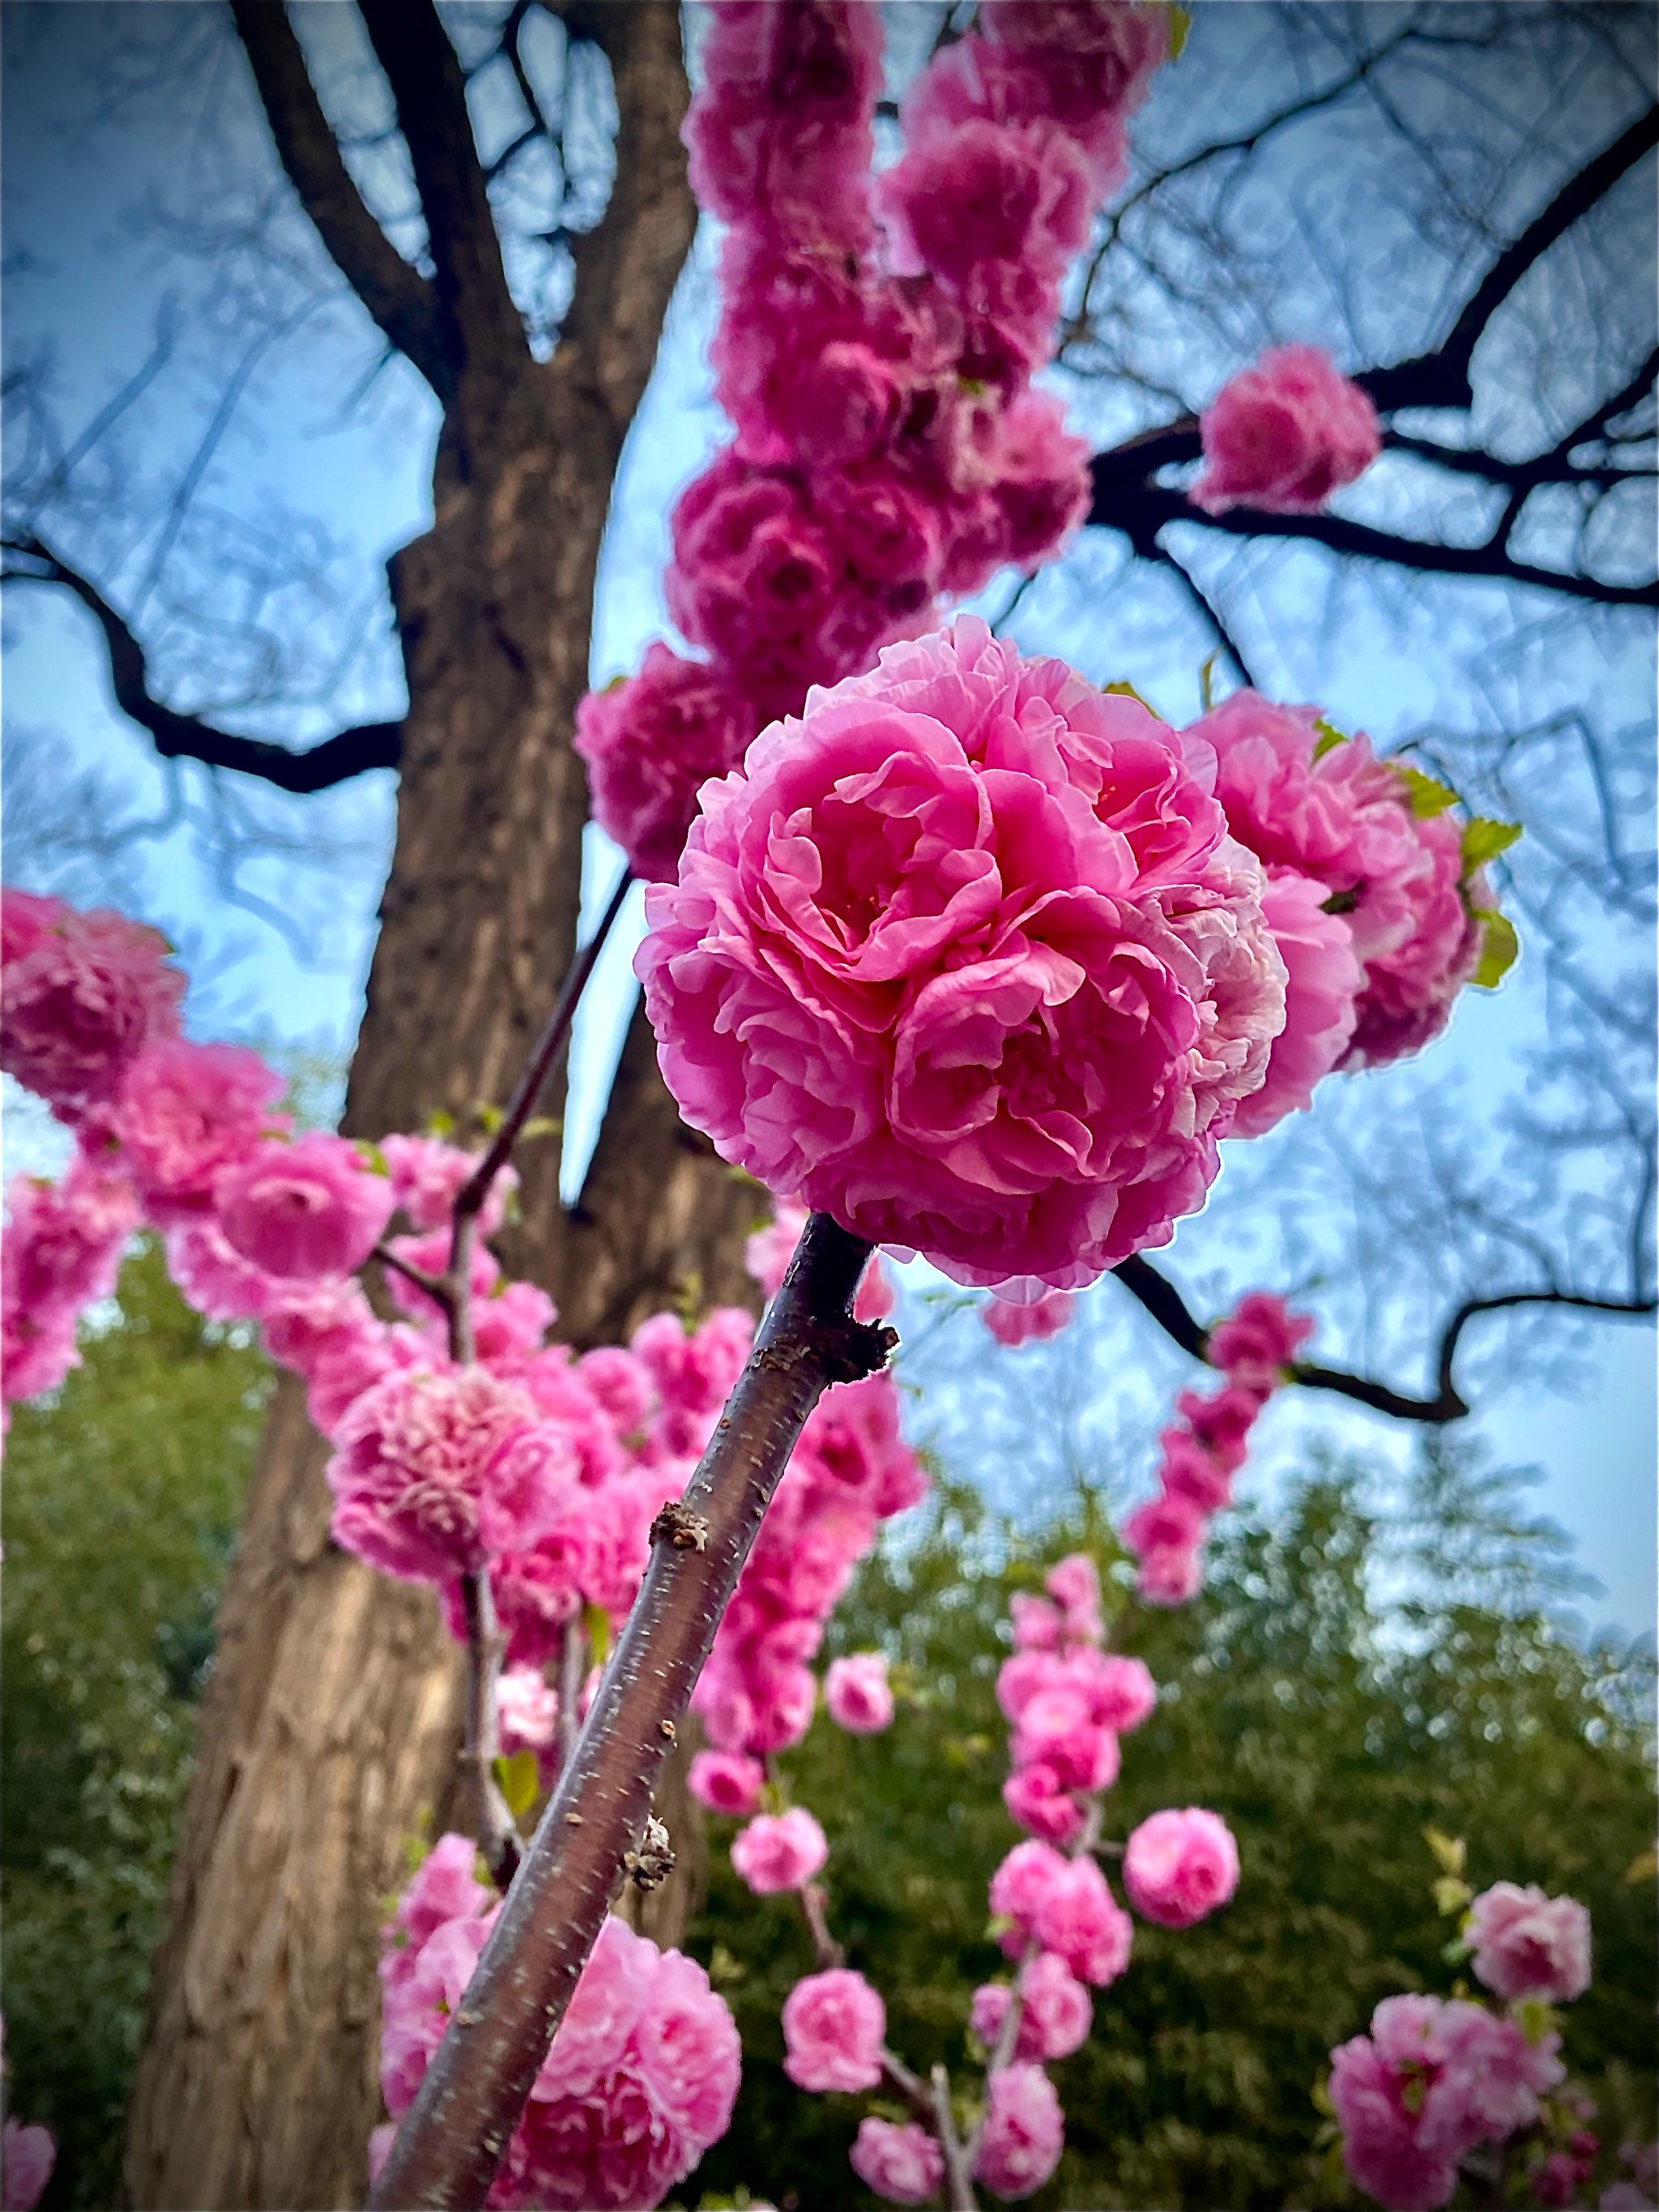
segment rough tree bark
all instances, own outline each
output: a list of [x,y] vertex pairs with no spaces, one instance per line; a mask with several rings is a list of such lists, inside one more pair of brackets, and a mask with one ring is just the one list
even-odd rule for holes
[[[553,360],[533,361],[507,289],[454,54],[428,0],[363,0],[364,20],[393,91],[430,230],[431,282],[398,261],[354,196],[281,7],[234,0],[234,12],[283,163],[328,247],[384,331],[420,367],[444,404],[430,531],[395,557],[391,579],[408,681],[396,847],[349,1097],[347,1127],[374,1134],[505,1097],[574,945],[586,788],[569,738],[586,673],[593,580],[615,465],[653,362],[664,312],[696,225],[677,130],[688,96],[672,5],[584,6],[580,27],[610,54],[619,112],[617,183],[601,229],[579,243],[575,299]],[[296,1385],[278,1390],[230,1583],[130,2119],[125,2189],[138,2207],[342,2207],[362,2201],[368,2131],[378,2116],[375,1928],[399,1875],[404,1839],[453,1801],[459,1724],[459,1666],[430,1595],[375,1577],[329,1545],[323,1456]],[[510,1261],[552,1291],[578,1343],[612,1340],[691,1282],[707,1300],[750,1297],[740,1253],[756,1198],[678,1124],[636,1024],[582,1204],[568,1217],[558,1200],[556,1145],[532,1146],[524,1160],[524,1214]],[[669,1884],[655,1933],[672,1938],[686,1887]]]

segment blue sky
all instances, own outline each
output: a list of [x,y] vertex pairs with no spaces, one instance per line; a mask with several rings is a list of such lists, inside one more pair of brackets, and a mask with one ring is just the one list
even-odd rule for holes
[[[214,304],[211,278],[132,216],[148,191],[175,189],[182,155],[168,120],[136,109],[84,130],[88,84],[77,41],[47,22],[34,50],[13,39],[4,161],[13,267],[8,303],[13,356],[52,348],[59,419],[72,430],[106,401],[149,352],[162,299],[177,297],[188,337],[134,425],[133,465],[143,477],[177,476],[215,403],[226,356],[204,329]],[[1541,969],[1525,961],[1502,995],[1465,1004],[1449,1038],[1422,1062],[1362,1083],[1331,1085],[1310,1130],[1273,1136],[1227,1170],[1209,1215],[1183,1228],[1170,1264],[1201,1304],[1268,1280],[1304,1295],[1325,1323],[1320,1349],[1407,1386],[1419,1379],[1437,1306],[1342,1278],[1345,1224],[1328,1172],[1305,1158],[1314,1142],[1374,1152],[1378,1129],[1440,1115],[1494,1127],[1498,1103],[1523,1096],[1553,1016]],[[372,355],[349,317],[330,307],[273,342],[252,371],[197,496],[236,517],[326,524],[344,675],[337,700],[281,717],[258,707],[238,724],[302,738],[330,727],[332,713],[396,712],[399,686],[377,564],[423,525],[434,410],[416,379],[394,363],[355,409],[340,404]],[[301,918],[303,943],[289,943],[258,908],[227,909],[191,837],[179,831],[133,848],[124,863],[137,903],[204,961],[189,1016],[198,1032],[343,1053],[355,1028],[392,809],[389,778],[374,778],[316,808],[254,793],[259,822],[281,836],[324,837],[321,855],[255,858],[242,878],[255,899]],[[1655,1376],[1652,1333],[1626,1324],[1530,1334],[1505,1365],[1481,1375],[1476,1430],[1503,1462],[1542,1471],[1530,1502],[1568,1528],[1605,1595],[1584,1604],[1587,1620],[1645,1630],[1655,1613]],[[1289,551],[1250,586],[1250,647],[1266,680],[1287,697],[1318,696],[1339,721],[1395,740],[1446,711],[1456,655],[1492,623],[1492,595],[1448,587],[1425,612],[1391,609],[1320,632],[1327,573],[1316,557]],[[659,588],[668,501],[720,433],[702,354],[712,306],[707,242],[678,296],[658,373],[624,456],[602,569],[592,660],[596,681],[630,666],[662,623]],[[135,818],[161,811],[165,781],[140,740],[114,714],[90,623],[49,592],[17,590],[6,612],[8,733],[46,743],[57,772],[103,775]],[[1194,713],[1206,639],[1181,610],[1152,596],[1130,624],[1113,619],[1118,550],[1095,538],[1042,579],[1012,628],[1022,644],[1066,653],[1097,679],[1127,676],[1175,719]],[[1106,1284],[1094,1296],[1109,1341],[1124,1352],[1123,1403],[1097,1470],[1130,1489],[1150,1476],[1150,1438],[1182,1368]],[[630,1002],[628,929],[607,954],[578,1025],[567,1173],[578,1176]],[[1381,1419],[1306,1395],[1274,1407],[1257,1467],[1267,1484],[1310,1432],[1397,1455],[1409,1442]],[[1589,640],[1552,648],[1549,681],[1558,696],[1588,689],[1638,724],[1648,714],[1650,656],[1629,650],[1610,665]],[[7,1116],[12,1166],[44,1160],[52,1138],[27,1110]],[[152,538],[132,532],[114,566],[125,604],[143,589]],[[1290,1221],[1249,1198],[1280,1170],[1305,1199]],[[1004,1354],[1010,1378],[1060,1371],[1072,1358],[1063,1340],[1048,1353]],[[1103,434],[1112,428],[1112,393],[1074,391],[1076,419]],[[588,896],[603,899],[617,860],[590,832]],[[203,144],[185,156],[210,173],[224,152]],[[1007,598],[1006,580],[985,595],[993,611]],[[979,1334],[966,1312],[949,1327]]]

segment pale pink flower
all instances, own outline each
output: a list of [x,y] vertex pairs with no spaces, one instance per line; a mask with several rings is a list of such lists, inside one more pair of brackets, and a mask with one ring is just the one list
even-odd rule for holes
[[52,2175],[56,2161],[56,2141],[48,2129],[40,2125],[26,2125],[9,2117],[0,2131],[0,2207],[6,2212],[33,2212]]
[[575,748],[587,763],[594,818],[625,854],[634,873],[645,880],[672,880],[702,781],[736,767],[757,726],[752,709],[714,667],[684,659],[659,641],[648,647],[639,672],[585,696],[577,708]]
[[1085,1814],[1054,1765],[1037,1760],[1020,1765],[1004,1780],[1001,1795],[1011,1819],[1048,1844],[1064,1845],[1074,1841],[1083,1830]]
[[940,2192],[944,2181],[944,2157],[936,2139],[915,2122],[898,2124],[869,2116],[861,2121],[849,2157],[854,2171],[874,2193],[890,2202],[908,2205],[922,2205]]
[[354,1144],[337,1137],[313,1131],[290,1143],[263,1142],[218,1175],[213,1191],[222,1232],[233,1248],[263,1272],[281,1278],[313,1278],[352,1273],[367,1261],[390,1219],[394,1200],[390,1179],[367,1169]]
[[538,1669],[526,1666],[505,1668],[497,1678],[496,1698],[501,1751],[507,1757],[528,1750],[550,1768],[557,1761],[559,1697]]
[[1024,1592],[1016,1592],[1010,1598],[1010,1615],[1016,1651],[1054,1651],[1061,1641],[1062,1616],[1059,1608],[1044,1598]]
[[1335,369],[1328,354],[1311,345],[1289,345],[1267,349],[1254,365],[1231,379],[1200,420],[1206,467],[1189,495],[1195,504],[1215,514],[1242,504],[1267,512],[1313,513],[1322,507],[1333,492],[1363,474],[1380,452],[1381,436],[1375,409],[1366,393]]
[[640,2014],[633,2039],[638,2071],[656,2109],[667,2118],[680,2139],[683,2175],[728,2128],[740,2076],[740,2051],[738,2033],[724,2000],[713,1990],[706,1970],[695,1960],[672,1948],[658,1957],[648,2002]]
[[331,1529],[336,1540],[382,1570],[403,1578],[442,1583],[533,1539],[556,1519],[574,1487],[574,1469],[560,1431],[535,1420],[533,1406],[524,1393],[475,1368],[445,1373],[416,1370],[392,1373],[356,1398],[338,1425],[326,1474],[337,1501]]
[[1411,903],[1411,931],[1402,944],[1372,956],[1366,963],[1365,984],[1357,1004],[1354,1032],[1340,1065],[1346,1070],[1377,1066],[1416,1052],[1443,1031],[1458,994],[1478,965],[1483,932],[1470,907],[1495,905],[1495,896],[1476,882],[1463,884],[1461,825],[1449,813],[1440,813],[1418,823],[1423,862],[1407,887]]
[[988,1892],[992,1916],[1008,1923],[998,1939],[1006,1956],[1019,1958],[1034,1934],[1040,1910],[1065,1875],[1069,1862],[1047,1843],[1030,1841],[1016,1844],[1006,1855],[994,1875]]
[[[449,1228],[456,1199],[478,1164],[478,1157],[436,1137],[393,1134],[380,1139],[379,1149],[388,1170],[398,1207],[417,1231]],[[519,1183],[518,1170],[507,1165],[497,1171],[477,1219],[480,1234],[490,1237],[502,1225],[509,1197]]]
[[1236,1136],[1263,1134],[1291,1112],[1308,1108],[1317,1083],[1342,1062],[1355,1029],[1358,1000],[1364,979],[1345,917],[1325,911],[1326,889],[1309,878],[1290,873],[1271,877],[1262,897],[1263,910],[1287,974],[1285,1028],[1273,1045],[1266,1080],[1261,1090],[1240,1102],[1231,1129]]
[[1474,1952],[1474,1970],[1480,1979],[1505,2002],[1536,1997],[1553,2003],[1566,2002],[1583,1994],[1591,1977],[1590,1918],[1586,1908],[1569,1896],[1550,1898],[1537,1886],[1498,1882],[1476,1897],[1470,1909],[1468,1937]]
[[996,2197],[1015,2201],[1032,2194],[1049,2179],[1059,2161],[1064,2142],[1063,2118],[1056,2093],[1045,2074],[1035,2064],[1017,2064],[995,2072],[988,2079],[987,2110],[974,2166],[975,2174]]
[[1091,1667],[1089,1676],[1092,1689],[1094,1717],[1103,1725],[1120,1734],[1137,1729],[1152,1713],[1158,1701],[1157,1686],[1146,1663],[1137,1657],[1109,1653]]
[[824,1676],[825,1706],[836,1725],[859,1735],[881,1732],[890,1726],[894,1716],[894,1697],[888,1680],[886,1656],[880,1653],[862,1653],[842,1657],[832,1662]]
[[0,967],[0,1066],[70,1122],[114,1097],[129,1066],[144,1048],[176,1034],[185,977],[163,962],[171,947],[159,933],[106,908],[82,913],[58,902],[8,891],[3,897],[5,957]]
[[283,1089],[282,1079],[256,1054],[237,1047],[193,1044],[179,1040],[158,1043],[142,1054],[129,1068],[112,1119],[149,1218],[162,1227],[187,1224],[210,1212],[216,1179],[262,1140],[287,1128],[289,1118],[272,1110]]
[[[1073,2054],[1086,2040],[1092,2021],[1092,2006],[1087,1990],[1057,1954],[1042,1951],[1022,1967],[1018,1979],[1023,2004],[1012,2058],[1015,2063],[1053,2061]],[[975,1993],[970,2017],[972,2031],[988,2051],[994,2051],[1004,2029],[1012,1994],[1006,1984],[982,1984]]]
[[1098,1614],[1101,1594],[1098,1573],[1092,1559],[1085,1553],[1073,1553],[1059,1560],[1045,1577],[1045,1589],[1072,1616],[1091,1616]]
[[687,1782],[692,1795],[709,1810],[726,1816],[746,1817],[757,1810],[766,1776],[759,1761],[743,1753],[702,1750],[692,1759]]
[[1167,1927],[1184,1929],[1206,1917],[1232,1898],[1239,1879],[1238,1853],[1233,1836],[1218,1815],[1202,1808],[1160,1811],[1139,1825],[1127,1839],[1122,1869],[1124,1886],[1131,1905],[1145,1918]]
[[757,1895],[803,1888],[821,1869],[828,1856],[828,1843],[818,1823],[806,1809],[796,1806],[778,1815],[757,1815],[734,1839],[731,1848],[732,1863],[738,1875]]
[[1069,1324],[1075,1300],[1073,1293],[1054,1290],[1032,1304],[1016,1302],[994,1295],[980,1310],[981,1317],[990,1334],[1005,1346],[1014,1348],[1030,1341],[1042,1341],[1057,1334]]
[[262,1318],[274,1300],[294,1286],[277,1283],[232,1249],[210,1214],[186,1218],[163,1233],[163,1243],[169,1275],[187,1302],[207,1319],[219,1321]]
[[861,1974],[839,1967],[798,1981],[783,2006],[782,2022],[786,2045],[785,2071],[799,2087],[814,2092],[852,2092],[875,2087],[881,2080],[881,2048],[886,2026],[883,1999]]
[[762,732],[740,775],[710,789],[683,859],[680,884],[647,893],[653,931],[637,957],[665,1074],[682,1109],[726,1157],[871,1238],[922,1251],[960,1279],[992,1285],[1023,1273],[1057,1288],[1077,1287],[1127,1252],[1167,1237],[1176,1214],[1199,1204],[1216,1167],[1213,1138],[1261,1076],[1283,1014],[1284,969],[1265,927],[1248,856],[1220,846],[1220,819],[1174,737],[1143,714],[1135,744],[1165,759],[1164,796],[1148,819],[1149,779],[1137,761],[1133,821],[1116,826],[1128,799],[1112,778],[1118,706],[1056,663],[1027,663],[967,617],[944,636],[889,650],[876,674],[814,695],[805,719]]

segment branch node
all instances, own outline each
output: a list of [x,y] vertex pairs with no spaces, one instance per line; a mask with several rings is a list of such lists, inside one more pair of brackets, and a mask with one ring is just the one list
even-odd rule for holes
[[640,1848],[625,1852],[623,1862],[624,1873],[641,1891],[650,1891],[660,1886],[672,1871],[677,1859],[670,1845],[667,1827],[654,1814],[647,1817]]
[[848,1321],[830,1326],[815,1326],[811,1334],[811,1345],[830,1382],[853,1382],[881,1371],[900,1341],[897,1332],[890,1326]]
[[651,1542],[665,1540],[675,1549],[703,1552],[708,1548],[710,1525],[704,1516],[690,1510],[680,1499],[666,1503],[652,1522],[649,1534]]

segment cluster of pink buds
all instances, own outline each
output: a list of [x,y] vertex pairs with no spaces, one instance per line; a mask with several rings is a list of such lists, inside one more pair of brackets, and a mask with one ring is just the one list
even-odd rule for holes
[[1139,1594],[1151,1602],[1172,1607],[1189,1601],[1202,1585],[1201,1547],[1210,1516],[1232,1503],[1232,1477],[1246,1461],[1248,1435],[1269,1396],[1288,1378],[1286,1370],[1316,1326],[1310,1317],[1290,1314],[1283,1299],[1269,1292],[1247,1293],[1231,1316],[1210,1331],[1207,1355],[1226,1377],[1223,1389],[1209,1396],[1188,1389],[1176,1401],[1181,1420],[1162,1432],[1158,1494],[1129,1514],[1121,1528],[1122,1541],[1139,1561]]

